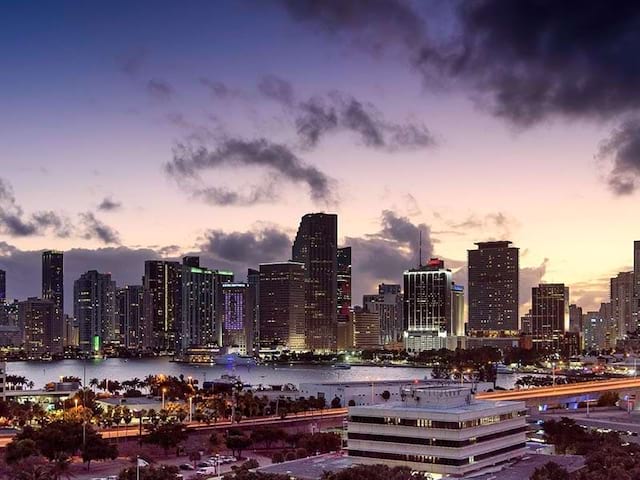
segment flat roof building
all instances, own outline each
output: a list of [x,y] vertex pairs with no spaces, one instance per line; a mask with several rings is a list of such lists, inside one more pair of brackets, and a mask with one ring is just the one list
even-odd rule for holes
[[350,407],[348,421],[348,455],[358,463],[385,464],[392,466],[405,466],[415,470],[440,475],[460,476],[522,456],[526,450],[526,407],[524,402],[475,400],[469,387],[448,386],[404,387],[401,391],[401,401],[368,406]]

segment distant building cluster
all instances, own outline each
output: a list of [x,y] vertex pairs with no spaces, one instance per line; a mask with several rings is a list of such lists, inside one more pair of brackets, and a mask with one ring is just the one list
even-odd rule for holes
[[610,280],[610,299],[596,311],[583,312],[581,307],[571,303],[569,288],[562,283],[543,283],[532,288],[530,311],[519,317],[519,249],[507,241],[478,242],[468,253],[468,288],[454,282],[452,271],[437,257],[401,272],[402,283],[380,283],[376,293],[364,295],[360,306],[352,303],[352,247],[338,247],[338,220],[336,214],[314,213],[302,216],[289,259],[261,264],[248,270],[245,281],[237,281],[235,273],[201,266],[199,256],[186,256],[181,261],[145,260],[140,284],[118,286],[109,273],[89,270],[73,281],[73,312],[64,312],[64,252],[50,250],[42,253],[42,296],[11,301],[6,296],[7,274],[0,269],[0,346],[19,347],[28,359],[58,357],[71,349],[84,356],[125,349],[131,353],[171,353],[189,360],[213,352],[231,352],[241,355],[257,355],[261,350],[334,352],[369,349],[406,350],[410,355],[433,349],[471,348],[484,345],[548,349],[574,354],[583,351],[603,351],[639,341],[637,335],[640,307],[640,241],[634,242],[634,271],[622,272]]

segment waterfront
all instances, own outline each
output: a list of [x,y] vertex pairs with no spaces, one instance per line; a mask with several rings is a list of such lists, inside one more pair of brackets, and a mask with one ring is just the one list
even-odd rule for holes
[[[418,380],[430,377],[431,372],[430,368],[412,367],[355,366],[348,370],[336,369],[326,365],[273,365],[239,366],[200,365],[171,362],[166,356],[157,358],[131,359],[114,358],[99,360],[65,360],[49,362],[7,362],[7,374],[24,376],[35,383],[35,388],[42,388],[47,382],[56,381],[62,376],[76,376],[82,379],[86,368],[86,381],[95,378],[122,381],[136,377],[142,379],[149,375],[161,374],[177,376],[182,375],[196,379],[201,382],[218,378],[224,374],[236,375],[244,382],[251,385],[292,384],[297,387],[300,383],[350,381],[376,381],[392,379]],[[500,374],[496,384],[503,388],[513,388],[515,382],[520,375],[514,374]]]

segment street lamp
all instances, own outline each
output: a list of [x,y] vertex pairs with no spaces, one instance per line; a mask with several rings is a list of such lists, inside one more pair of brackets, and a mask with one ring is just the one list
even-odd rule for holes
[[165,407],[165,399],[166,387],[163,387],[162,390],[162,408],[164,411]]
[[193,422],[192,421],[192,403],[193,397],[191,396],[188,397],[189,403],[189,423]]
[[78,398],[76,398],[74,399],[76,414],[78,413]]

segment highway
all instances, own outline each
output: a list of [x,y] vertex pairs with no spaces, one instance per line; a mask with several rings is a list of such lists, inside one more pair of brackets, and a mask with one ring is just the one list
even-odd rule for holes
[[514,390],[489,392],[481,392],[476,394],[476,398],[490,400],[529,400],[536,399],[553,398],[561,396],[570,396],[583,395],[591,393],[599,393],[609,391],[615,391],[636,389],[640,389],[640,378],[631,378],[629,379],[619,379],[585,382],[553,386]]

